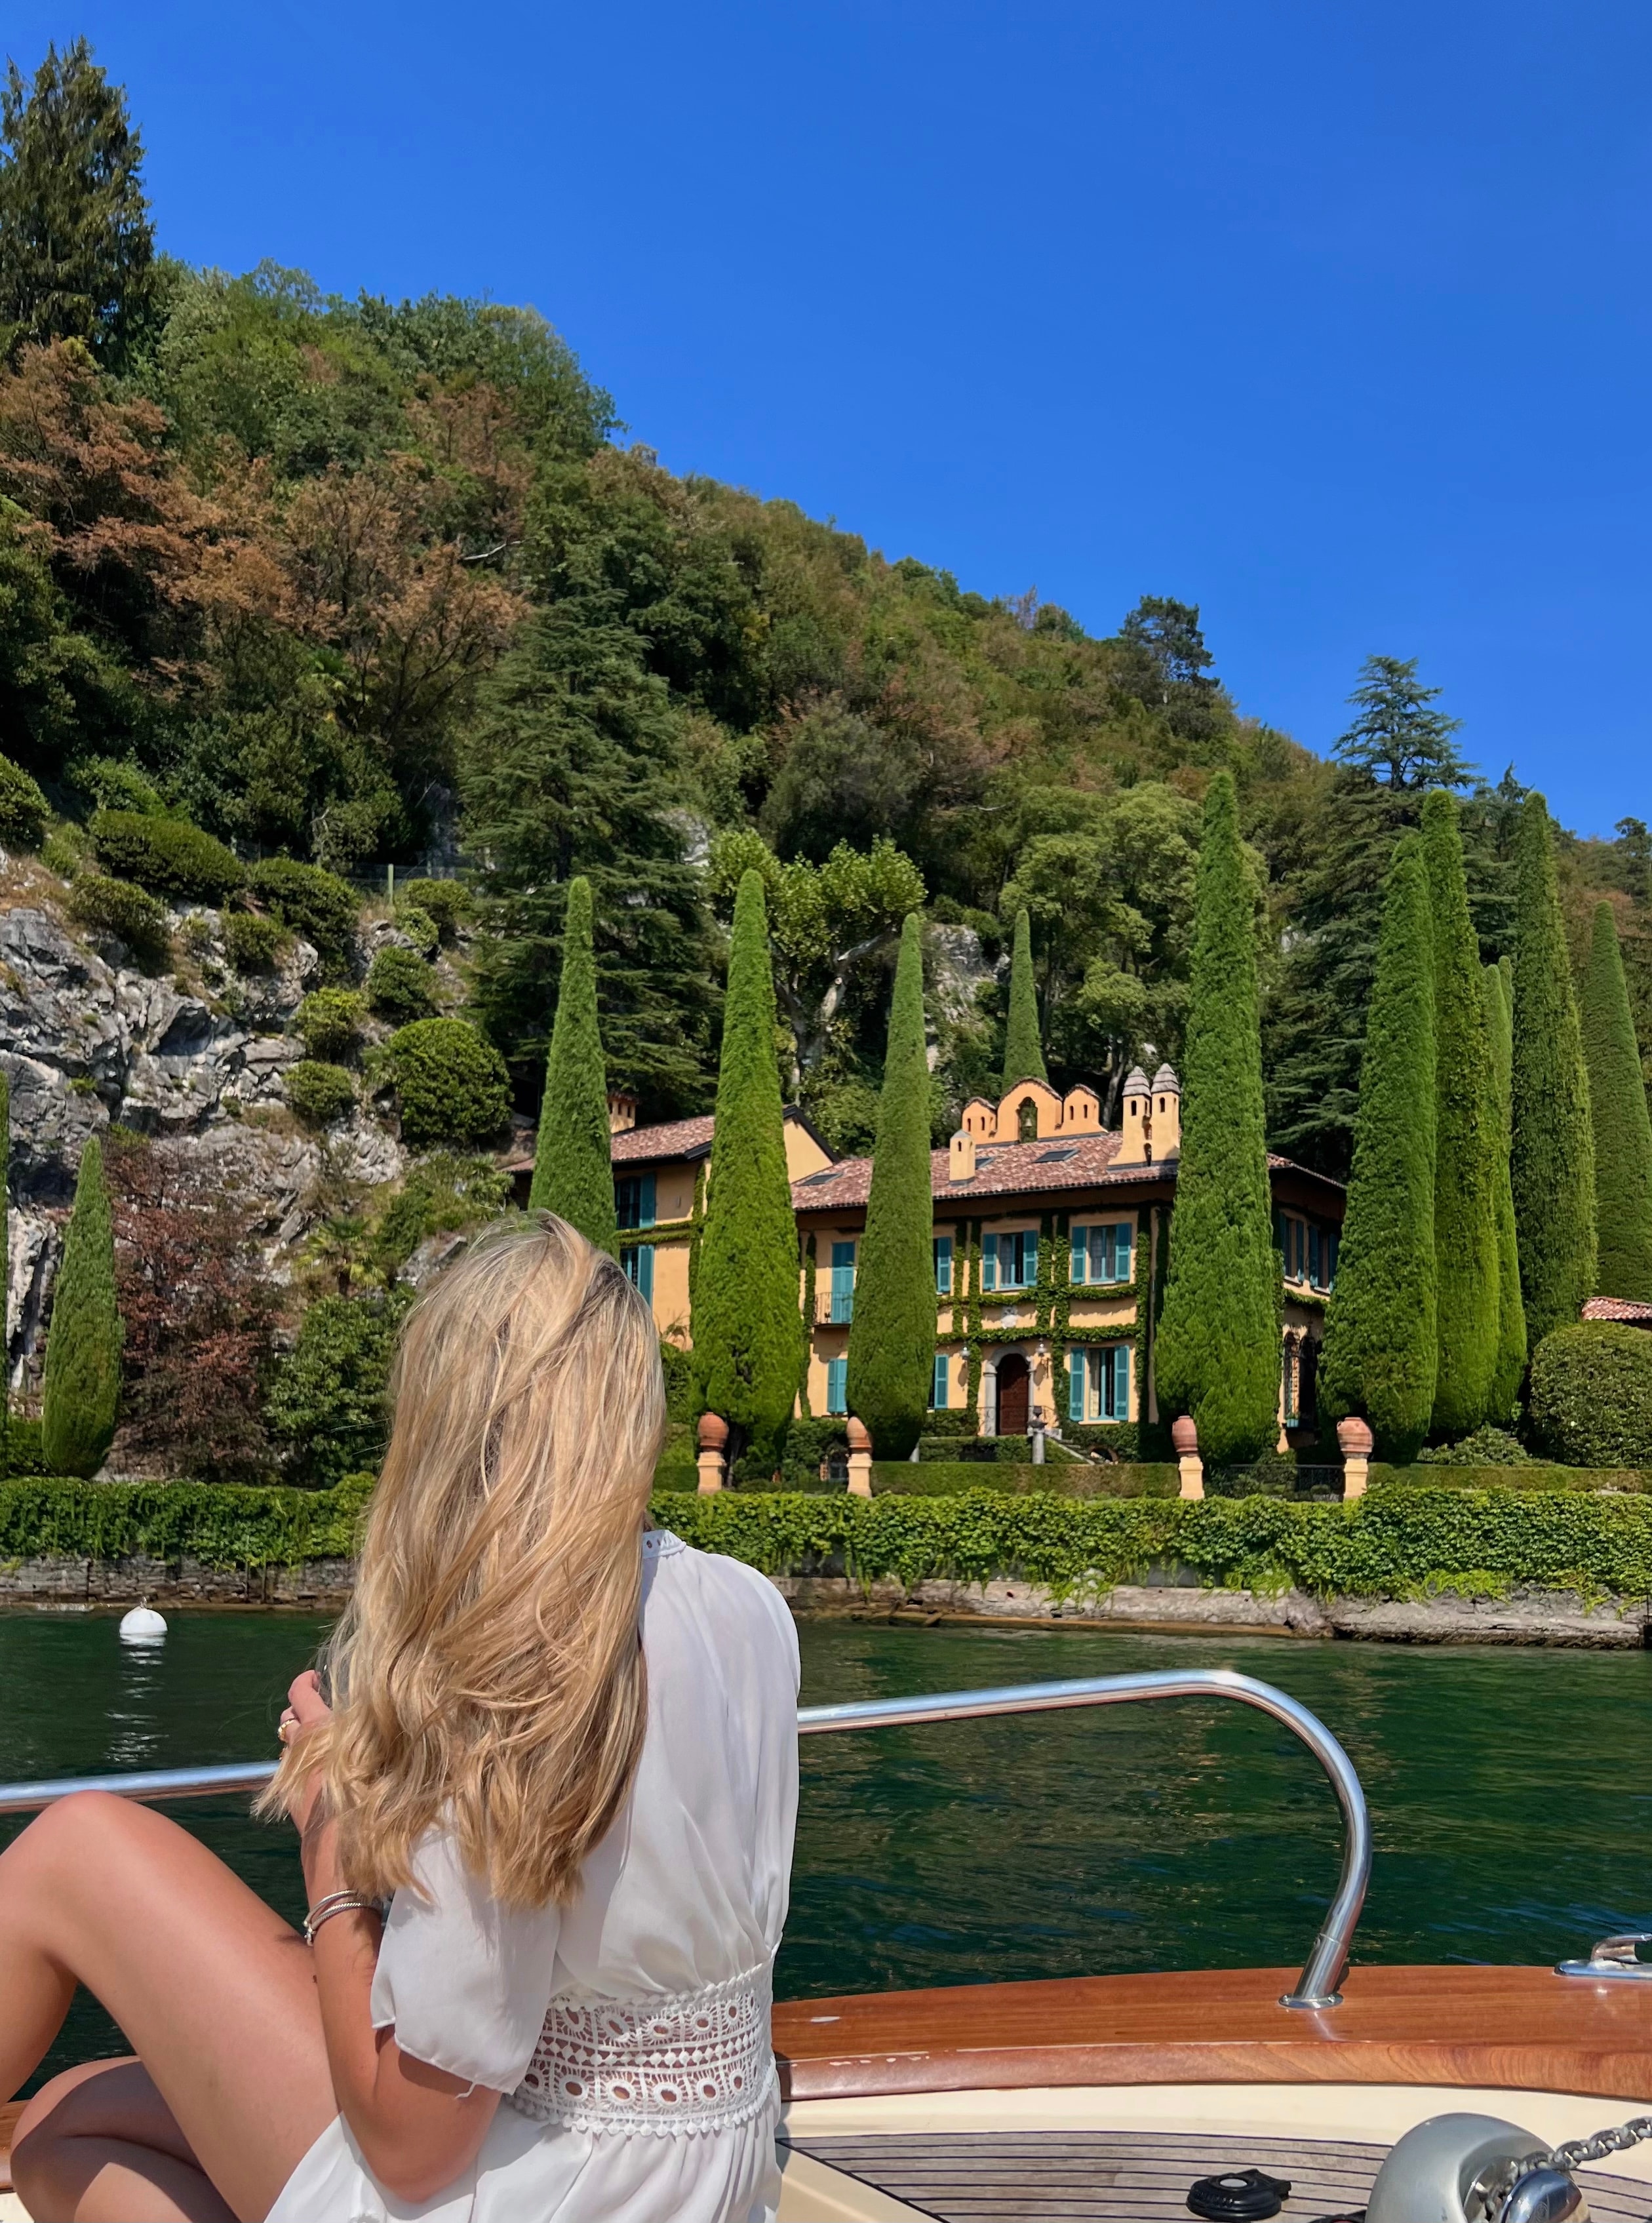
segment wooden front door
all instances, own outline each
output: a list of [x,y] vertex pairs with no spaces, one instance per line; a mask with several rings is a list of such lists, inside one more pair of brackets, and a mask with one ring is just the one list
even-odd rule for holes
[[1002,1435],[1025,1434],[1028,1430],[1030,1413],[1030,1372],[1026,1357],[1012,1352],[1000,1359],[998,1369],[998,1433]]

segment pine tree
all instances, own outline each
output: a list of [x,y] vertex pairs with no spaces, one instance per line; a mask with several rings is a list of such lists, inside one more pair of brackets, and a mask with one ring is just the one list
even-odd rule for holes
[[1498,1266],[1498,1338],[1490,1417],[1494,1424],[1505,1426],[1513,1416],[1526,1366],[1526,1330],[1519,1275],[1518,1249],[1510,1169],[1512,1124],[1512,968],[1506,956],[1497,964],[1483,967],[1481,977],[1497,1110],[1498,1143],[1494,1174]]
[[1031,1079],[1047,1080],[1048,1077],[1042,1046],[1032,963],[1030,916],[1026,909],[1018,910],[1014,923],[1002,1082],[1006,1094],[1018,1083]]
[[1512,1180],[1529,1350],[1555,1329],[1573,1324],[1596,1285],[1595,1169],[1588,1078],[1559,896],[1550,824],[1544,798],[1534,791],[1523,804],[1516,853],[1516,939],[1512,1093]]
[[1207,799],[1196,884],[1190,997],[1183,1056],[1181,1154],[1172,1225],[1168,1283],[1156,1349],[1156,1387],[1161,1408],[1193,1415],[1206,1460],[1219,1465],[1256,1458],[1277,1439],[1281,1364],[1281,1281],[1273,1237],[1263,1110],[1253,886],[1239,834],[1236,793],[1230,772],[1214,778]]
[[727,1420],[735,1432],[731,1454],[747,1439],[766,1456],[777,1453],[791,1410],[803,1358],[804,1332],[800,1307],[798,1243],[786,1164],[777,1054],[776,1013],[762,878],[753,869],[740,883],[733,923],[714,1135],[692,1310],[692,1345],[703,1407]]
[[898,1460],[907,1456],[920,1433],[932,1382],[936,1328],[930,1120],[930,1083],[926,1053],[921,923],[914,913],[905,922],[893,991],[869,1199],[855,1281],[854,1305],[848,1344],[847,1382],[849,1410],[868,1426],[878,1456]]
[[123,93],[110,85],[82,36],[60,55],[50,46],[30,87],[12,62],[0,95],[0,135],[9,156],[0,166],[0,352],[10,343],[71,338],[83,341],[106,367],[118,370],[148,321],[154,294],[153,232],[139,177],[143,149],[128,121]]
[[1490,1414],[1498,1345],[1498,1248],[1494,1180],[1498,1124],[1477,940],[1468,911],[1456,802],[1449,794],[1437,790],[1425,798],[1422,833],[1430,892],[1435,1002],[1436,1112],[1434,1253],[1439,1358],[1431,1433],[1442,1439],[1459,1439],[1482,1425]]
[[617,1244],[605,1061],[598,1024],[590,885],[578,876],[569,884],[564,933],[562,966],[537,1137],[530,1206],[557,1213],[600,1248],[613,1253]]
[[44,1374],[42,1450],[48,1472],[90,1477],[103,1462],[113,1439],[119,1395],[123,1329],[116,1301],[112,1220],[99,1143],[95,1135],[83,1147],[73,1210],[66,1235],[47,1344]]
[[1320,1408],[1330,1420],[1359,1414],[1371,1425],[1379,1457],[1403,1464],[1426,1439],[1434,1407],[1438,1358],[1434,1265],[1435,1066],[1432,926],[1427,870],[1418,834],[1402,836],[1388,875],[1378,959],[1360,1071],[1351,1180],[1318,1378]]
[[1589,1084],[1593,1144],[1598,1262],[1592,1293],[1643,1301],[1652,1300],[1652,1126],[1613,908],[1603,900],[1595,910],[1590,955],[1582,986],[1580,1019]]

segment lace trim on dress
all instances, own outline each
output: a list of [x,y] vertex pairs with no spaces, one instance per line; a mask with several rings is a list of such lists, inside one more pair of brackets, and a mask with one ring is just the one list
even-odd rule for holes
[[695,2134],[728,2129],[753,2119],[766,2105],[778,2081],[771,2038],[772,1967],[767,1962],[726,1982],[691,1993],[617,1999],[576,1990],[553,1999],[529,2067],[508,2101],[529,2117],[581,2131]]
[[644,1552],[663,1556],[688,1548],[681,1539],[671,1532],[661,1529],[653,1529],[643,1532],[642,1546]]

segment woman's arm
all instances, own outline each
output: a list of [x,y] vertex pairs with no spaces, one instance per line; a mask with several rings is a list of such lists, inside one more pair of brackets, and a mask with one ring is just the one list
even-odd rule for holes
[[[369,2001],[382,1926],[376,1913],[351,1911],[331,1917],[316,1932],[312,1947],[314,1974],[331,2073],[338,2106],[375,2176],[398,2198],[414,2202],[428,2199],[459,2176],[478,2152],[498,2106],[499,2093],[472,2086],[400,2050],[391,2030],[375,2031]],[[318,1812],[314,1793],[306,1811],[293,1816],[300,1828],[309,1905],[347,1887],[338,1864],[334,1823]],[[298,1734],[325,1717],[327,1710],[312,1673],[296,1681],[288,1694]]]

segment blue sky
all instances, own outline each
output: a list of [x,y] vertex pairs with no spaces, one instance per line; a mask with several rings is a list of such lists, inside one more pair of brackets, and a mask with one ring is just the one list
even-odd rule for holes
[[1326,749],[1365,654],[1415,655],[1465,723],[1465,747],[1494,778],[1510,761],[1580,832],[1651,813],[1640,641],[1649,595],[1647,254],[1652,225],[1652,12],[1622,0],[1499,6],[1406,0],[1184,0],[1175,8],[1109,0],[804,0],[446,4],[313,0],[10,0],[3,43],[23,66],[82,28],[132,98],[163,244],[190,260],[239,269],[268,255],[342,291],[483,293],[541,308],[664,462],[779,494],[988,594],[1037,590],[1107,632],[1143,591],[1199,601],[1218,668],[1244,708]]

